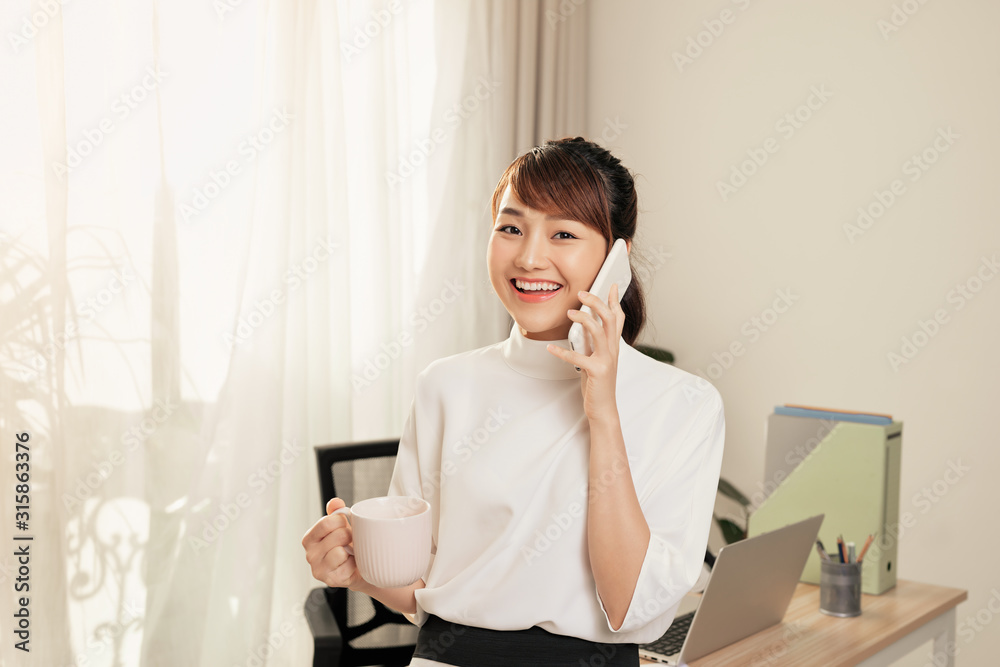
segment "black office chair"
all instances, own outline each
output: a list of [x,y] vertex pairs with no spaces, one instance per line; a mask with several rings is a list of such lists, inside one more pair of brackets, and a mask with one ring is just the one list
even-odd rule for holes
[[[357,667],[375,665],[390,667],[408,665],[414,652],[418,628],[404,616],[366,595],[342,588],[313,588],[308,597],[305,612],[314,640],[313,667]],[[361,500],[387,494],[398,447],[398,439],[355,443],[315,446],[320,481],[323,513],[330,498],[340,497],[349,507]]]

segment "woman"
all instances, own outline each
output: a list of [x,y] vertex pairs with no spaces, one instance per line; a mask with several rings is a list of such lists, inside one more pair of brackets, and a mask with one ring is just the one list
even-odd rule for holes
[[[492,202],[494,225],[486,256],[492,286],[515,322],[507,341],[435,361],[418,376],[415,397],[401,440],[389,494],[424,497],[432,506],[433,556],[425,577],[406,589],[378,589],[363,581],[343,547],[351,542],[351,528],[342,517],[323,517],[302,540],[315,577],[325,583],[364,592],[405,613],[421,627],[412,665],[638,665],[637,644],[658,639],[670,624],[680,600],[696,582],[702,566],[721,463],[724,435],[723,404],[716,389],[696,376],[646,357],[631,346],[644,323],[643,297],[635,273],[620,305],[615,286],[605,304],[588,291],[615,239],[624,238],[629,248],[637,228],[637,198],[632,176],[613,155],[596,144],[578,138],[550,141],[517,158],[500,178]],[[578,321],[594,342],[589,357],[570,350],[568,331]],[[579,312],[587,304],[600,319]],[[328,513],[344,505],[333,498]]]

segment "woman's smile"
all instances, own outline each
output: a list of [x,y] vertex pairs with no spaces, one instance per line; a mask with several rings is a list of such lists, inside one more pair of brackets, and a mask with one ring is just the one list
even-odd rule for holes
[[558,283],[550,281],[524,280],[515,278],[509,281],[520,300],[529,303],[537,303],[545,301],[553,297],[561,291],[562,285]]

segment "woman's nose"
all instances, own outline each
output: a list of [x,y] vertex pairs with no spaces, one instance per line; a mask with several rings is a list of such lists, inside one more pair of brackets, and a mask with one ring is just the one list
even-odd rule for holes
[[531,237],[526,237],[523,241],[515,259],[516,264],[522,268],[527,269],[533,269],[544,268],[548,265],[546,240],[536,235]]

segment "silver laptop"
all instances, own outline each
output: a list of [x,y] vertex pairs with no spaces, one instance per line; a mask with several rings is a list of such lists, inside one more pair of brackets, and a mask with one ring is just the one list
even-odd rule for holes
[[707,586],[695,611],[676,617],[664,636],[653,642],[639,646],[640,657],[671,665],[685,664],[781,622],[797,586],[824,517],[822,514],[794,524],[723,547],[720,551]]

